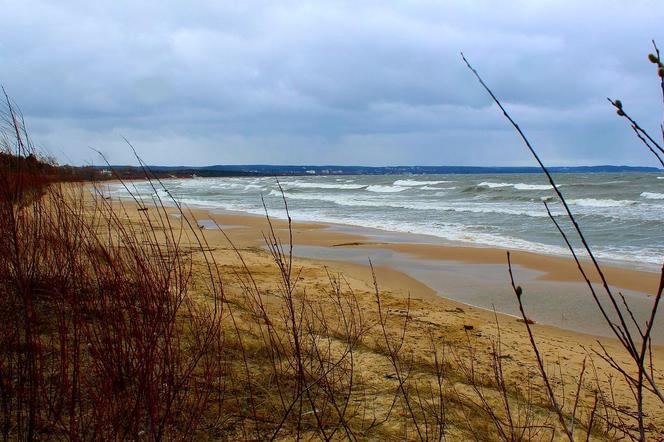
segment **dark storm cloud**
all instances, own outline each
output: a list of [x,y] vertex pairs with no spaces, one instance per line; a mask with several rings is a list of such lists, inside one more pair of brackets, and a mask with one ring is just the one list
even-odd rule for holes
[[160,164],[270,163],[403,164],[531,164],[530,158],[460,60],[459,51],[463,50],[536,141],[548,162],[558,164],[606,163],[651,164],[651,160],[637,145],[606,103],[605,96],[619,96],[648,126],[657,128],[661,107],[653,67],[645,60],[651,38],[660,38],[664,9],[656,2],[574,2],[494,1],[454,2],[418,1],[395,4],[384,2],[61,2],[4,1],[0,43],[0,80],[23,108],[36,141],[65,161],[79,163],[95,159],[88,146],[100,149],[115,163],[131,161],[121,136],[129,138],[149,163]]

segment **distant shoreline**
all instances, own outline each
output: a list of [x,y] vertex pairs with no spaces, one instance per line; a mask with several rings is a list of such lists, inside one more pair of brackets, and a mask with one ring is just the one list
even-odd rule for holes
[[[528,174],[543,173],[539,167],[518,167],[510,166],[490,167],[468,166],[387,166],[375,167],[371,166],[303,165],[224,165],[198,166],[162,166],[152,165],[148,167],[151,172],[161,177],[183,178],[196,176],[203,177],[284,176],[333,176],[356,175],[424,175],[447,174]],[[631,166],[599,165],[595,166],[556,166],[547,168],[550,172],[558,174],[581,173],[664,173],[664,170],[653,167]],[[112,170],[123,176],[144,175],[143,169],[135,166],[119,165],[94,167],[99,170]]]

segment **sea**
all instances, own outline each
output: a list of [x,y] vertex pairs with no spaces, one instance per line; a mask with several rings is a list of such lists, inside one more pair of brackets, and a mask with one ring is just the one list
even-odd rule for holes
[[[128,184],[131,191],[143,199],[151,200],[157,196],[168,203],[173,199],[186,206],[265,215],[266,208],[271,217],[282,218],[286,216],[284,197],[291,217],[296,221],[321,222],[421,235],[434,242],[496,247],[555,255],[568,255],[564,241],[547,213],[544,202],[548,204],[553,217],[569,235],[573,245],[583,255],[579,241],[552,187],[542,174],[522,173],[518,174],[375,175],[190,178],[165,180],[155,193],[149,182],[132,182]],[[657,270],[662,264],[664,243],[664,173],[562,173],[553,175],[559,191],[563,194],[594,252],[603,261],[648,270]],[[121,185],[113,185],[110,191],[121,197],[129,195]]]

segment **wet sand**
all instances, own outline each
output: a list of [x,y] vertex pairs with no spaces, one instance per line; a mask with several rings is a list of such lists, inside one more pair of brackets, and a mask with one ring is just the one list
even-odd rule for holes
[[[408,276],[427,288],[427,297],[442,297],[491,311],[512,315],[519,315],[518,307],[509,279],[505,249],[441,243],[438,238],[331,224],[293,222],[294,254],[300,257],[335,263],[336,267],[345,262],[367,267],[370,259],[375,267],[395,270]],[[571,258],[541,255],[529,252],[513,250],[511,255],[516,282],[524,288],[524,304],[529,318],[539,323],[586,334],[611,337],[611,333],[575,263]],[[637,318],[644,320],[649,314],[660,277],[658,273],[617,266],[613,263],[601,266],[612,290],[622,293],[628,301]],[[233,212],[210,211],[195,209],[200,225],[210,232],[217,230],[216,222],[231,239],[246,243],[251,242],[257,247],[264,247],[262,236],[256,232],[266,228],[264,217]],[[587,259],[582,264],[601,302],[607,307],[609,302],[597,272]],[[659,322],[653,330],[653,340],[659,344],[664,343],[664,322]],[[273,219],[273,224],[282,230],[286,225],[283,220]]]

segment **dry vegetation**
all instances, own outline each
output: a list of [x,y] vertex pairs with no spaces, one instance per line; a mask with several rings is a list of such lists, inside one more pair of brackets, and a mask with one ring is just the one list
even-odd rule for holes
[[[381,289],[380,280],[360,291],[342,275],[301,266],[292,255],[292,228],[275,226],[268,216],[264,250],[242,248],[231,243],[222,251],[210,244],[192,216],[175,203],[158,200],[118,204],[85,186],[53,184],[33,162],[21,160],[35,154],[21,116],[8,98],[3,116],[3,151],[17,159],[0,166],[0,432],[5,440],[228,440],[357,440],[566,440],[661,439],[664,432],[659,418],[643,409],[655,410],[662,397],[657,384],[662,374],[652,365],[649,332],[653,325],[662,287],[654,298],[653,314],[646,325],[633,324],[628,308],[606,287],[614,302],[619,322],[610,321],[633,364],[626,366],[610,353],[589,354],[580,371],[571,375],[544,358],[524,314],[524,332],[530,335],[534,356],[520,362],[505,352],[498,318],[489,337],[469,327],[459,329],[455,311],[448,314],[449,323],[428,320],[432,306],[419,299],[403,299]],[[146,176],[157,189],[162,184],[145,169]],[[513,286],[518,301],[523,289]]]

